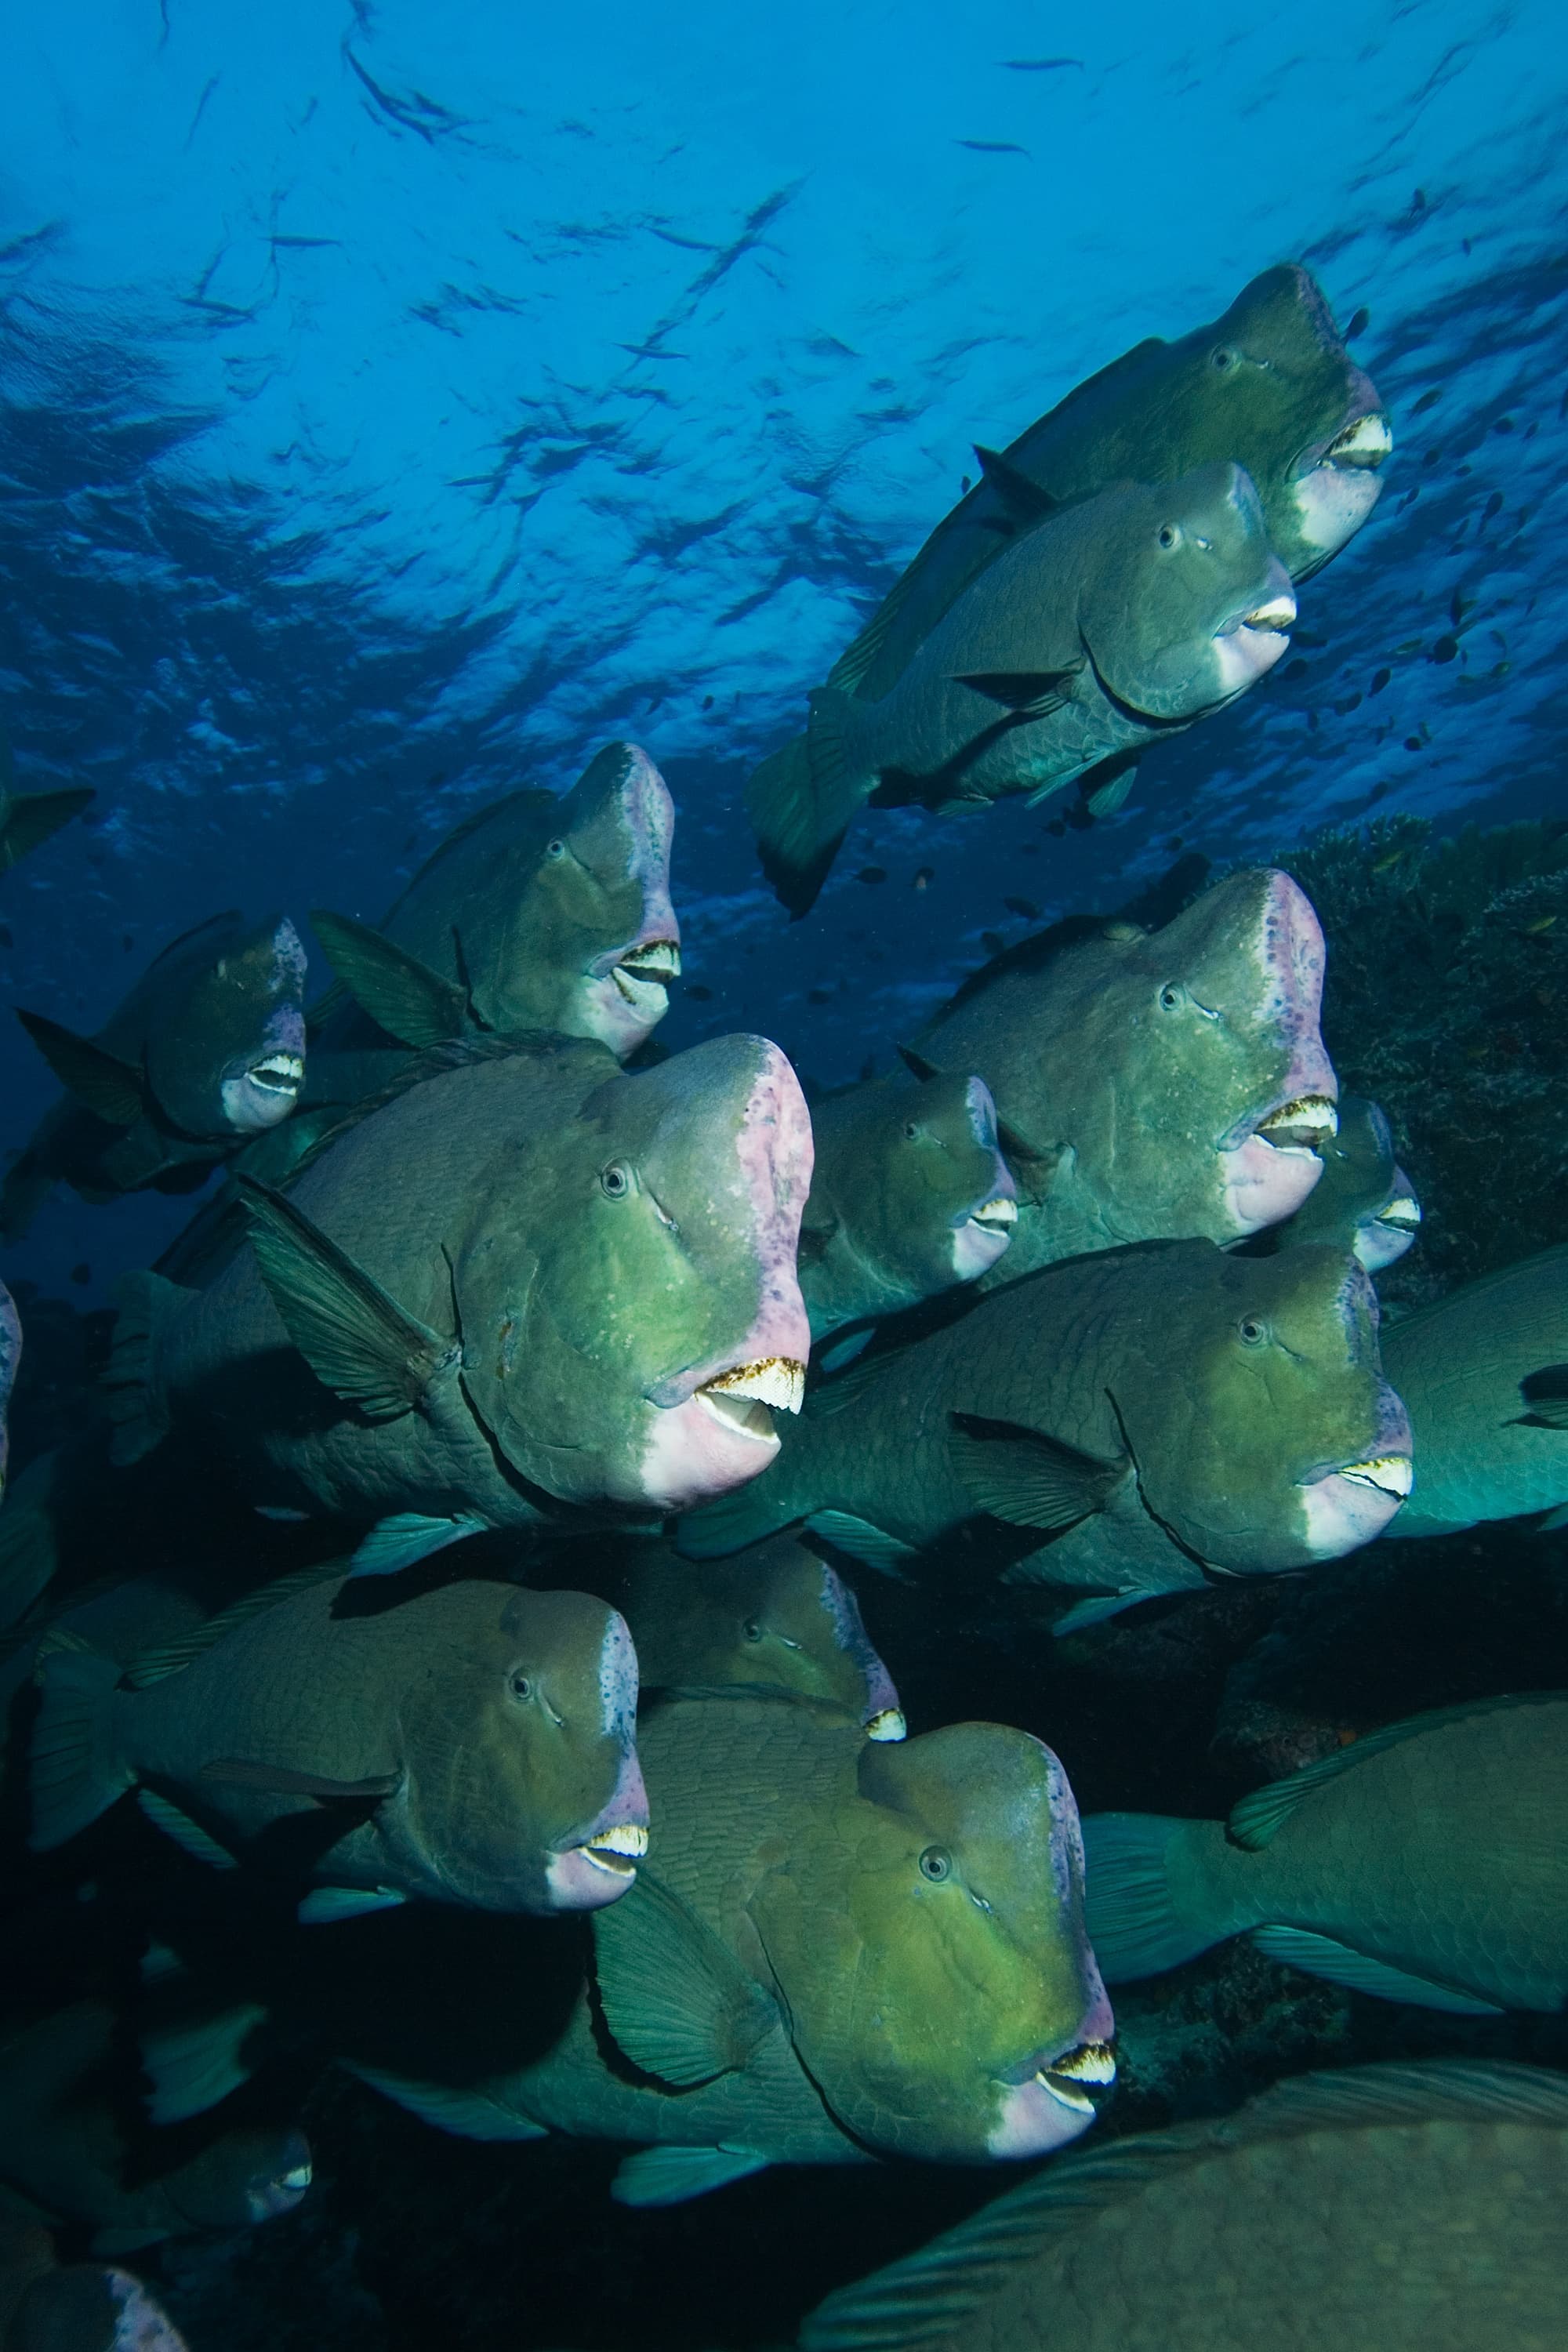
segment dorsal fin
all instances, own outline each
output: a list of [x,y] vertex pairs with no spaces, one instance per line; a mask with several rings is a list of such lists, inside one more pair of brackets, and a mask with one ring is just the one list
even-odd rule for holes
[[289,1599],[325,1581],[342,1579],[345,1573],[344,1562],[336,1560],[294,1571],[244,1595],[180,1639],[141,1653],[126,1667],[121,1678],[124,1687],[144,1689],[179,1673],[239,1627]]
[[913,564],[901,574],[872,616],[829,671],[826,683],[843,691],[854,694],[878,658],[909,594],[916,568]]
[[1027,530],[1058,511],[1061,502],[1007,457],[985,446],[974,444],[974,453],[985,481],[995,490],[1015,530]]
[[1238,1801],[1226,1822],[1226,1833],[1232,1842],[1252,1852],[1265,1848],[1302,1801],[1326,1784],[1375,1756],[1432,1731],[1479,1716],[1535,1705],[1568,1704],[1568,1691],[1524,1693],[1464,1702],[1388,1726],[1355,1740],[1343,1748],[1283,1780],[1267,1785]]

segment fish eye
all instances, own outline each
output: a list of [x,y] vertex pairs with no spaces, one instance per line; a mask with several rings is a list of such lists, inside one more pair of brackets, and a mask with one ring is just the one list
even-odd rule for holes
[[919,1867],[922,1876],[931,1883],[942,1883],[950,1876],[952,1870],[951,1857],[944,1849],[934,1845],[923,1850],[919,1858]]
[[1181,542],[1182,535],[1180,528],[1168,522],[1161,526],[1158,534],[1158,541],[1161,548],[1168,551],[1176,548]]
[[525,1701],[532,1696],[532,1685],[528,1675],[520,1670],[511,1674],[509,1682],[510,1694],[517,1700]]
[[1228,347],[1219,346],[1211,352],[1210,362],[1216,372],[1224,373],[1229,371],[1235,364],[1236,355]]
[[1157,1001],[1161,1009],[1170,1012],[1179,1009],[1184,1001],[1186,992],[1182,984],[1168,982],[1160,988]]
[[917,1122],[910,1120],[904,1122],[903,1130],[904,1139],[912,1140],[918,1139],[920,1129]]
[[1249,1348],[1257,1348],[1266,1343],[1269,1337],[1269,1326],[1258,1318],[1249,1317],[1242,1319],[1237,1326],[1237,1333],[1243,1344]]
[[750,1643],[760,1643],[763,1637],[763,1628],[755,1617],[749,1617],[742,1622],[741,1630],[743,1639]]
[[563,840],[558,838],[548,841],[544,853],[545,859],[557,862],[566,855],[566,845]]
[[630,1192],[632,1181],[630,1171],[626,1163],[616,1160],[609,1163],[600,1171],[599,1180],[601,1189],[607,1197],[614,1199],[623,1198]]

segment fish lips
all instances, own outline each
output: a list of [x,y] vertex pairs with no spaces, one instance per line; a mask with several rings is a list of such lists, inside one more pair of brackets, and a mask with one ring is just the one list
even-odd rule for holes
[[1047,2153],[1080,2137],[1091,2126],[1117,2075],[1112,2042],[1114,2023],[1110,2003],[1098,1980],[1077,2040],[1066,2046],[1038,2051],[1001,2082],[1000,2117],[986,2138],[987,2154],[998,2159],[1021,2159]]
[[1414,1483],[1413,1442],[1409,1419],[1402,1400],[1387,1383],[1381,1383],[1374,1436],[1365,1454],[1351,1461],[1313,1466],[1297,1483],[1301,1496],[1306,1540],[1311,1558],[1334,1559],[1368,1542],[1384,1530],[1410,1493]]
[[606,1907],[629,1891],[637,1877],[637,1864],[647,1852],[649,1808],[639,1761],[630,1749],[624,1756],[614,1796],[590,1822],[568,1832],[551,1850],[545,1874],[550,1911],[583,1911]]
[[1366,521],[1383,491],[1383,467],[1394,445],[1387,415],[1372,380],[1361,369],[1352,367],[1344,422],[1334,434],[1303,451],[1290,490],[1300,536],[1310,559],[1295,572],[1298,581],[1308,577],[1338,552]]

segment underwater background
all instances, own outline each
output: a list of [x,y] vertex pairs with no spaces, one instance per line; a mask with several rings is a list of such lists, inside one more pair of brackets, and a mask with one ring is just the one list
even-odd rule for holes
[[[1307,888],[1329,938],[1324,1037],[1342,1082],[1384,1104],[1426,1213],[1421,1242],[1380,1286],[1398,1307],[1566,1239],[1568,932],[1563,714],[1568,619],[1560,550],[1568,439],[1568,30],[1557,7],[1427,0],[1265,17],[1229,0],[1080,15],[1024,5],[543,9],[289,1],[247,13],[184,0],[68,0],[0,22],[0,724],[23,792],[91,784],[95,805],[0,881],[0,1000],[90,1032],[163,941],[219,907],[335,908],[373,921],[455,824],[520,783],[564,790],[610,739],[645,745],[670,786],[683,967],[658,1041],[671,1052],[742,1030],[774,1038],[813,1091],[898,1068],[896,1049],[988,958],[1063,916],[1126,908],[1163,921],[1219,868],[1279,861]],[[1300,595],[1289,654],[1249,694],[1151,754],[1114,814],[1007,800],[982,814],[868,810],[805,920],[792,922],[760,873],[742,786],[993,445],[1145,335],[1181,335],[1283,257],[1310,268],[1390,415],[1394,444],[1371,520]],[[313,2193],[268,2230],[164,2250],[156,2276],[191,2347],[784,2344],[826,2292],[909,2252],[1005,2185],[958,2168],[780,2169],[665,2212],[612,2207],[603,2147],[449,2142],[339,2077],[313,2094]],[[1004,1608],[977,1601],[958,1641],[921,1591],[864,1575],[859,1598],[913,1727],[969,1717],[1029,1727],[1065,1759],[1080,1804],[1220,1813],[1244,1790],[1381,1723],[1472,1696],[1568,1685],[1568,1542],[1504,1523],[1149,1607],[1062,1645],[1019,1643]],[[1241,1942],[1163,1981],[1115,1988],[1123,2082],[1101,2131],[1205,2116],[1303,2067],[1454,2053],[1568,2067],[1562,2016],[1452,2017],[1307,1979]],[[156,1256],[193,1205],[145,1192],[92,1209],[62,1189],[0,1263],[23,1304],[28,1351],[11,1420],[15,1471],[85,1416],[118,1276]],[[0,1026],[1,1147],[23,1141],[58,1090],[25,1034]]]

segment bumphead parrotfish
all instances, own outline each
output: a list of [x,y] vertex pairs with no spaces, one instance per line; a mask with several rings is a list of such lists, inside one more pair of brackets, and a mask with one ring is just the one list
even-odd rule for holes
[[485,808],[449,835],[421,868],[376,929],[324,912],[311,918],[334,971],[354,1002],[332,1012],[312,1040],[307,1102],[351,1101],[377,1089],[417,1049],[471,1034],[546,1031],[597,1039],[623,1060],[647,1038],[668,1007],[668,984],[680,971],[679,933],[668,887],[675,809],[658,770],[638,746],[615,742],[599,752],[570,793],[522,792]]
[[1411,1525],[1397,1524],[1389,1532],[1410,1537],[1447,1534],[1488,1520],[1548,1511],[1552,1526],[1568,1501],[1568,1246],[1558,1246],[1470,1283],[1436,1303],[1386,1323],[1384,1359],[1408,1401],[1418,1478]]
[[0,738],[0,874],[7,871],[87,808],[96,796],[92,789],[79,786],[24,794],[15,790],[15,768],[9,746]]
[[365,1591],[336,1578],[252,1595],[189,1637],[122,1670],[116,1659],[75,1647],[44,1652],[30,1769],[35,1848],[48,1849],[75,1834],[134,1785],[155,1822],[204,1855],[290,1851],[282,1824],[293,1824],[294,1872],[317,1883],[302,1916],[326,1920],[416,1898],[530,1912],[590,1908],[625,1895],[647,1841],[647,1804],[634,1744],[638,1670],[625,1621],[588,1595],[476,1581],[451,1582],[373,1612],[352,1605]]
[[1561,2074],[1481,2060],[1319,2072],[1278,2084],[1233,2115],[1181,2125],[1069,2156],[899,2263],[831,2296],[802,2328],[801,2352],[1130,2352],[1133,2346],[1166,2352],[1544,2352],[1568,2336],[1568,2280],[1562,2260],[1561,2214],[1568,2188],[1568,2084]]
[[844,1324],[898,1311],[987,1272],[1006,1251],[1016,1218],[1016,1186],[998,1144],[994,1107],[983,1079],[949,1073],[916,1088],[872,1079],[816,1103],[812,1110],[815,1157],[812,1184],[802,1223],[798,1273],[815,1340]]
[[1358,1990],[1432,2008],[1475,2013],[1517,2009],[1558,2012],[1568,1997],[1568,1694],[1548,1693],[1470,1702],[1390,1727],[1239,1801],[1226,1822],[1110,1812],[1087,1821],[1090,1937],[1111,1981],[1156,1974],[1242,1932],[1272,1957]]
[[1341,1094],[1337,1103],[1338,1130],[1317,1140],[1324,1172],[1305,1202],[1277,1232],[1278,1246],[1286,1247],[1305,1241],[1327,1241],[1352,1252],[1365,1270],[1375,1275],[1406,1254],[1420,1230],[1421,1210],[1411,1180],[1398,1164],[1390,1124],[1380,1106],[1359,1096]]
[[797,1407],[810,1338],[795,1272],[798,1220],[812,1172],[809,1116],[790,1064],[767,1040],[733,1035],[700,1045],[637,1076],[623,1074],[606,1047],[584,1041],[550,1040],[527,1048],[479,1042],[344,1132],[284,1196],[252,1188],[253,1244],[199,1294],[143,1274],[127,1283],[110,1379],[119,1459],[137,1459],[173,1429],[229,1462],[253,1503],[383,1525],[355,1557],[361,1568],[395,1569],[479,1528],[660,1515],[755,1475],[778,1447],[769,1407]]
[[1325,958],[1322,931],[1306,894],[1282,871],[1255,868],[1227,877],[1154,933],[1115,921],[1058,945],[1048,932],[1005,951],[964,985],[915,1042],[919,1067],[980,1071],[994,1095],[1021,1190],[1017,1224],[1005,1258],[983,1283],[991,1289],[1058,1259],[1137,1241],[1198,1236],[1227,1244],[1282,1219],[1299,1208],[1322,1175],[1319,1148],[1335,1133],[1337,1082],[1318,1030]]
[[298,2131],[269,2128],[230,2131],[161,2173],[148,2167],[145,2149],[129,2144],[112,2094],[115,2013],[100,2000],[81,2000],[41,2020],[14,2025],[0,2042],[0,2179],[47,2214],[90,2229],[93,2253],[114,2256],[193,2231],[235,2230],[283,2215],[298,2205],[310,2183],[310,2150]]
[[0,1192],[0,1224],[7,1240],[19,1238],[57,1181],[99,1202],[145,1186],[180,1192],[200,1184],[212,1166],[294,1111],[304,1078],[304,950],[289,918],[273,916],[252,927],[232,910],[199,925],[163,950],[100,1030],[85,1037],[30,1012],[17,1016],[67,1091],[67,1099],[47,1114],[11,1170]]
[[905,1725],[893,1679],[868,1636],[855,1594],[816,1553],[793,1536],[781,1535],[731,1559],[698,1563],[683,1559],[667,1546],[638,1546],[607,1591],[612,1591],[632,1628],[644,1688],[766,1688],[782,1690],[851,1714],[873,1741],[903,1738]]
[[969,2163],[1037,2156],[1076,2137],[1094,2121],[1094,2091],[1113,2080],[1110,2011],[1081,1925],[1079,1840],[1075,1801],[1056,1757],[1033,1737],[994,1725],[958,1724],[898,1745],[870,1744],[845,1716],[787,1696],[708,1696],[659,1708],[645,1727],[643,1750],[658,1834],[658,1874],[594,1921],[595,1978],[550,2053],[518,2072],[448,2087],[365,2068],[371,2080],[435,2124],[478,2137],[530,2137],[545,2130],[651,2145],[621,2167],[614,2194],[626,2204],[672,2204],[778,2162],[845,2163],[878,2155]]
[[768,879],[795,916],[810,908],[849,824],[867,803],[952,810],[1025,793],[1036,803],[1110,760],[1121,761],[1237,698],[1285,653],[1297,606],[1287,571],[1271,549],[1256,488],[1239,466],[1225,463],[1200,468],[1164,485],[1119,482],[1017,536],[959,595],[879,700],[830,683],[813,691],[805,735],[761,765],[747,788],[747,803]]
[[1204,1586],[1206,1569],[1237,1575],[1290,1571],[1343,1554],[1382,1531],[1410,1488],[1410,1440],[1404,1408],[1379,1370],[1376,1299],[1362,1269],[1324,1244],[1251,1260],[1196,1240],[1095,1254],[1003,1288],[949,1328],[853,1368],[812,1391],[778,1461],[756,1485],[683,1520],[679,1545],[694,1557],[721,1555],[795,1520],[853,1555],[895,1572],[919,1550],[982,1514],[1048,1538],[1007,1574],[1095,1590],[1057,1629],[1089,1622],[1154,1593]]

